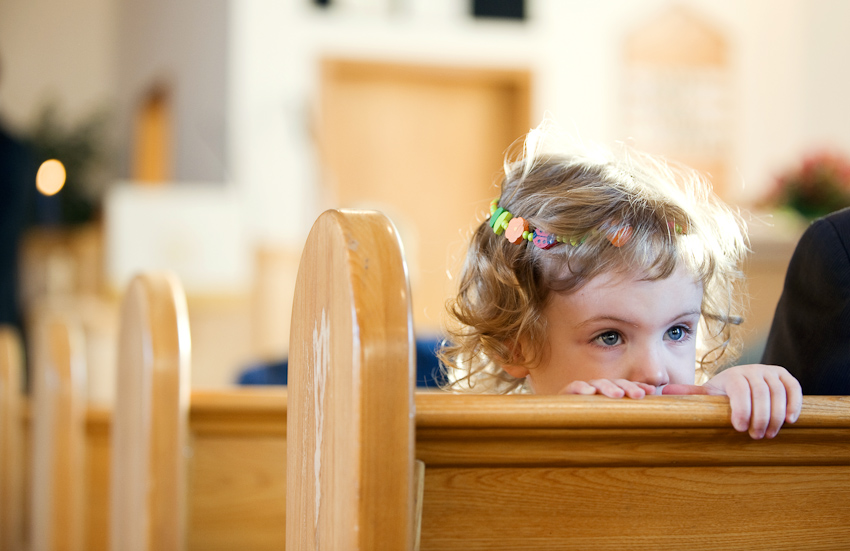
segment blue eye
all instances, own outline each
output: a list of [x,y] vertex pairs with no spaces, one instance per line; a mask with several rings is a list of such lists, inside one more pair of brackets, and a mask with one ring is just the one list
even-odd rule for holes
[[679,325],[671,328],[667,330],[667,336],[670,340],[675,341],[680,341],[685,339],[689,335],[690,331],[687,327]]
[[615,346],[619,343],[621,339],[620,334],[614,331],[609,331],[598,335],[595,339],[596,341],[605,346]]

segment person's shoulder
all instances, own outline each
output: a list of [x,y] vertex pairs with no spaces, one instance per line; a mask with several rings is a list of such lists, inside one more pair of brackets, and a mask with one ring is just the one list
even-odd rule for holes
[[818,249],[830,249],[836,246],[842,246],[850,255],[850,208],[845,208],[825,216],[814,221],[806,230],[798,243],[798,247],[803,246],[813,246]]
[[816,221],[813,225],[827,225],[831,227],[840,234],[846,234],[850,233],[850,208],[846,208],[830,214]]
[[827,215],[812,222],[802,235],[796,246],[794,256],[807,267],[820,263],[835,269],[835,263],[839,262],[844,267],[850,260],[850,207]]
[[800,239],[798,246],[807,246],[813,243],[836,242],[850,242],[850,208],[846,208],[829,214],[813,221],[806,229]]

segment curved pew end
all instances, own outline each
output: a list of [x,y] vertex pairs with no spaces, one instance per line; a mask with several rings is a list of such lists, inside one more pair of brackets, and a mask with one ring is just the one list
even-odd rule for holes
[[23,504],[24,486],[23,472],[24,451],[21,426],[23,411],[23,375],[24,369],[21,336],[13,326],[1,325],[0,330],[0,548],[15,551],[22,549],[23,541],[23,521],[21,510]]
[[33,395],[31,411],[32,427],[31,487],[29,544],[32,549],[49,550],[67,549],[81,551],[85,545],[85,509],[86,411],[87,407],[84,338],[82,325],[59,313],[47,313],[36,322],[33,338]]
[[176,276],[166,273],[149,273],[137,276],[130,282],[121,305],[118,353],[117,388],[113,424],[111,495],[111,547],[122,551],[175,550],[185,549],[186,453],[190,383],[190,338],[186,296]]
[[310,231],[298,271],[292,319],[287,425],[287,549],[357,550],[412,549],[414,539],[413,486],[413,409],[414,353],[409,284],[398,232],[387,218],[378,212],[341,210],[322,213]]

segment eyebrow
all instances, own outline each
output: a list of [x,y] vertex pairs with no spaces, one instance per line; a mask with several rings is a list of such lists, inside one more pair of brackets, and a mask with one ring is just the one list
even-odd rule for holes
[[[580,328],[586,325],[602,321],[606,321],[617,322],[634,326],[638,325],[634,321],[615,316],[603,315],[595,316],[581,322],[574,327]],[[701,310],[696,309],[683,312],[673,317],[663,325],[670,324],[679,319],[702,314]]]

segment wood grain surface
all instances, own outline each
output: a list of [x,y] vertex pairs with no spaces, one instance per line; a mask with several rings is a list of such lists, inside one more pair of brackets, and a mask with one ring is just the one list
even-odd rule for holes
[[63,314],[48,314],[35,322],[34,340],[31,457],[29,534],[28,543],[31,548],[47,551],[57,550],[82,551],[85,547],[85,495],[87,484],[84,477],[86,446],[85,419],[87,401],[84,357],[84,339],[81,325]]
[[[662,397],[648,401],[617,401],[599,397],[545,397],[547,415],[525,417],[521,427],[497,419],[523,417],[537,400],[518,397],[478,397],[416,393],[416,458],[425,460],[421,549],[633,548],[712,549],[841,549],[847,525],[850,482],[847,477],[850,410],[847,397],[806,396],[798,424],[785,427],[774,440],[754,441],[727,426],[728,400],[715,397]],[[188,547],[200,551],[281,549],[285,531],[287,390],[283,387],[258,389],[246,388],[193,392],[190,410],[190,471],[188,489]],[[106,549],[110,411],[88,410],[88,550]],[[679,425],[682,408],[695,414],[690,427]],[[631,533],[610,531],[621,519],[629,520]],[[493,536],[472,536],[470,521]],[[447,410],[468,419],[470,427],[444,414]],[[526,512],[552,508],[536,521]],[[554,517],[559,519],[544,530],[539,524]],[[549,534],[553,542],[540,541],[541,534]],[[652,423],[635,421],[653,415]],[[693,496],[681,490],[690,486]],[[619,421],[610,414],[617,409]]]
[[22,549],[24,527],[23,523],[24,473],[25,449],[23,438],[23,427],[20,421],[24,405],[23,385],[24,367],[22,344],[20,334],[14,327],[3,325],[0,329],[0,548],[15,551]]
[[190,337],[185,293],[176,277],[168,273],[145,273],[132,278],[122,302],[119,337],[116,404],[112,427],[110,543],[112,549],[126,551],[177,551],[186,547],[185,518],[189,391]]
[[414,537],[413,512],[413,340],[409,288],[399,238],[392,223],[380,213],[362,211],[327,211],[316,221],[307,240],[296,283],[289,363],[287,474],[287,547],[291,549],[346,550],[411,549]]

